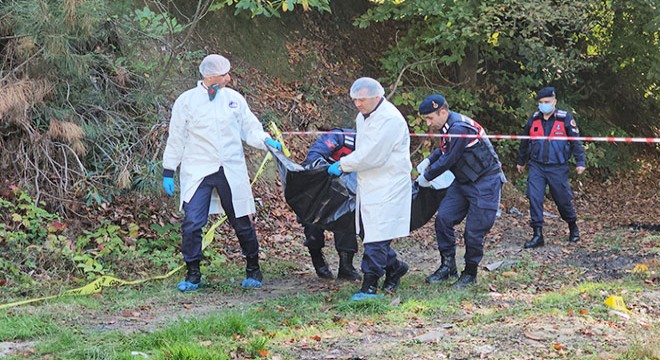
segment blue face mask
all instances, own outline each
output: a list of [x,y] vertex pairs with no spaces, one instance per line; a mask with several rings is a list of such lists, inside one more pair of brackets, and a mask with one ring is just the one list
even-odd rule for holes
[[552,112],[553,108],[553,104],[551,103],[539,103],[538,106],[539,110],[543,113],[545,114],[549,114]]

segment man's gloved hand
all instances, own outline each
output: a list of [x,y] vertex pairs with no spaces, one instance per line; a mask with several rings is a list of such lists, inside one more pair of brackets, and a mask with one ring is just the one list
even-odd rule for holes
[[427,158],[424,159],[424,160],[417,165],[416,169],[418,173],[418,174],[422,175],[429,166],[430,164],[430,160]]
[[421,175],[417,177],[416,181],[419,185],[421,187],[431,187],[431,183],[423,176],[425,175]]
[[175,187],[174,179],[171,177],[164,177],[163,180],[163,187],[165,191],[169,196],[173,196],[174,195]]
[[340,169],[340,163],[338,162],[333,163],[328,169],[328,173],[332,175],[339,176],[344,172]]
[[282,150],[282,146],[281,143],[269,137],[265,139],[266,144],[267,144],[281,151]]

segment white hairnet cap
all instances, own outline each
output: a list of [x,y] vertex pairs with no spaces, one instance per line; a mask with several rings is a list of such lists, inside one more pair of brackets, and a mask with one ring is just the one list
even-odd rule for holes
[[230,63],[228,59],[220,55],[216,54],[211,54],[204,58],[199,66],[199,71],[203,77],[208,77],[218,75],[222,75],[228,73],[230,69]]
[[367,77],[363,77],[356,80],[352,85],[350,91],[350,95],[352,99],[359,99],[368,98],[379,97],[384,95],[384,90],[381,84],[376,80],[372,78]]

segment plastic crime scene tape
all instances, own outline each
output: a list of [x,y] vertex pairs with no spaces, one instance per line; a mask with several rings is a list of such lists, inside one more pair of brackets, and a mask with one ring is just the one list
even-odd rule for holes
[[[182,265],[165,274],[148,278],[129,281],[106,275],[102,276],[91,282],[81,287],[64,291],[60,294],[18,301],[4,304],[0,304],[0,309],[4,309],[27,304],[61,297],[69,295],[75,296],[95,294],[101,292],[103,288],[120,286],[125,285],[134,285],[156,280],[162,280],[170,277],[186,266]],[[216,228],[226,221],[228,217],[224,216],[211,226],[202,239],[202,250],[209,246],[213,240]],[[289,150],[284,146],[282,134],[274,123],[270,123],[269,128],[275,137],[282,145],[284,154],[290,156]],[[269,151],[261,163],[251,183],[253,185],[263,172],[268,162],[273,158]]]
[[[660,138],[625,137],[585,137],[581,136],[577,137],[561,136],[541,136],[519,135],[490,135],[468,134],[445,134],[423,133],[411,133],[410,137],[433,137],[456,138],[486,138],[499,140],[506,139],[523,140],[521,139],[532,140],[555,140],[578,141],[601,142],[656,143],[660,143]],[[351,134],[346,132],[328,131],[285,131],[281,134],[288,135],[311,135],[334,134]]]

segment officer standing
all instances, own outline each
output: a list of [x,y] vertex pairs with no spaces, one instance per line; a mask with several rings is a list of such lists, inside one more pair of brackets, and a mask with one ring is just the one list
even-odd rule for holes
[[364,77],[356,80],[351,87],[350,95],[359,113],[356,118],[356,149],[330,166],[327,171],[332,175],[338,176],[345,172],[357,172],[356,219],[356,229],[361,235],[364,245],[364,255],[362,261],[363,282],[360,291],[353,296],[351,300],[361,300],[381,296],[377,292],[379,278],[386,275],[383,285],[383,291],[394,292],[399,285],[400,279],[408,272],[408,265],[397,259],[397,254],[390,246],[392,239],[409,235],[410,225],[412,190],[410,175],[411,168],[409,148],[410,144],[409,131],[404,118],[395,106],[384,98],[384,89],[376,79]]
[[173,196],[175,188],[174,171],[180,166],[181,197],[180,206],[186,213],[181,227],[182,233],[181,251],[187,268],[187,277],[176,286],[181,291],[195,291],[201,284],[200,261],[202,257],[202,227],[207,223],[209,214],[224,212],[235,231],[246,260],[246,276],[241,285],[245,288],[257,288],[262,286],[262,276],[258,259],[259,246],[254,226],[249,216],[256,211],[243,152],[242,141],[254,147],[266,150],[266,143],[281,150],[281,144],[270,138],[249,108],[245,98],[236,91],[227,87],[231,79],[229,74],[230,62],[224,56],[213,54],[204,58],[198,68],[203,78],[194,88],[181,94],[173,105],[166,148],[163,155],[163,187],[168,195]]
[[458,280],[451,286],[464,287],[476,282],[478,266],[483,256],[484,237],[494,224],[499,204],[502,184],[506,181],[497,155],[488,138],[460,137],[460,135],[486,135],[484,129],[475,121],[466,116],[449,110],[447,102],[442,95],[434,94],[423,100],[419,107],[419,112],[425,119],[429,127],[439,128],[442,134],[457,135],[459,137],[441,137],[440,147],[418,165],[417,169],[420,175],[417,180],[420,186],[429,187],[432,180],[449,170],[455,175],[455,179],[448,189],[439,207],[435,221],[435,230],[442,264],[435,272],[426,278],[426,283],[440,283],[457,276],[455,257],[455,241],[454,226],[466,218],[464,238],[465,242],[465,268]]
[[551,139],[537,140],[522,140],[518,152],[517,171],[522,174],[529,159],[529,172],[527,184],[527,194],[530,204],[530,224],[533,229],[533,237],[524,244],[524,248],[536,248],[544,245],[542,229],[544,223],[543,216],[543,204],[547,185],[563,220],[569,224],[569,242],[577,242],[580,238],[578,227],[576,223],[577,217],[572,203],[573,195],[569,182],[569,170],[568,161],[572,153],[576,161],[576,173],[583,174],[586,164],[584,149],[580,141],[554,140],[554,136],[579,136],[579,131],[575,119],[571,113],[557,108],[556,91],[554,87],[547,87],[540,90],[535,97],[538,102],[539,111],[532,114],[524,128],[523,135],[536,136],[547,136]]
[[[321,158],[332,165],[343,157],[353,152],[355,148],[355,129],[333,129],[331,133],[320,136],[309,149],[306,158],[301,165],[305,166],[311,164]],[[337,278],[347,280],[361,280],[362,278],[353,266],[353,259],[357,249],[357,239],[356,234],[349,232],[333,231],[335,246],[339,256],[339,267]],[[304,245],[307,246],[317,275],[321,278],[332,279],[333,275],[329,268],[322,251],[325,244],[325,235],[323,229],[313,224],[304,224],[304,231],[306,239]]]

